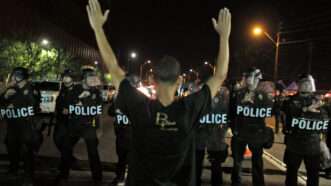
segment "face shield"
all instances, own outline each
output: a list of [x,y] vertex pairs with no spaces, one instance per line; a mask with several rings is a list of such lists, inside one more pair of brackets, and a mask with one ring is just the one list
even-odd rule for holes
[[64,76],[62,80],[63,84],[66,88],[70,88],[73,84],[73,80],[72,77],[68,76]]
[[88,87],[92,88],[96,88],[101,85],[101,81],[99,77],[96,75],[89,75],[85,77],[85,82]]
[[15,86],[17,85],[28,78],[27,75],[28,74],[23,74],[25,73],[19,70],[14,71],[16,70],[14,70],[10,75],[7,81],[7,86]]
[[247,74],[245,80],[246,86],[247,86],[249,90],[255,90],[257,88],[260,81],[263,77],[262,78],[262,74],[260,70],[259,69],[255,69],[255,70]]
[[314,92],[316,92],[316,87],[314,78],[310,75],[309,75],[306,77],[301,79],[298,84],[298,90],[300,94],[310,94]]

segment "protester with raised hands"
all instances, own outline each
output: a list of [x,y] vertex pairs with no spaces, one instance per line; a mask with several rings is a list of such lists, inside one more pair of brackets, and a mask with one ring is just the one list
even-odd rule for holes
[[119,90],[117,100],[120,110],[127,115],[132,123],[132,147],[130,153],[129,164],[128,185],[142,185],[146,186],[151,185],[195,185],[194,172],[194,134],[199,119],[208,109],[211,103],[211,99],[215,96],[218,90],[227,76],[229,60],[229,38],[231,30],[231,14],[227,8],[220,10],[218,20],[213,19],[213,25],[216,31],[219,35],[219,55],[216,64],[216,69],[215,73],[207,82],[200,91],[186,97],[179,99],[174,98],[176,91],[180,82],[180,63],[173,57],[165,56],[155,64],[153,70],[156,87],[156,99],[152,100],[136,90],[125,77],[125,73],[119,66],[111,46],[107,40],[106,36],[103,29],[103,24],[107,21],[109,10],[103,13],[97,0],[90,0],[87,9],[89,19],[91,26],[94,31],[99,49],[104,62],[109,71],[112,75],[115,87]]

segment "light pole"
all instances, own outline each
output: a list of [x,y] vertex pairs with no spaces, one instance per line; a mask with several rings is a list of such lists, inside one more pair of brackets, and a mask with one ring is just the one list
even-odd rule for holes
[[274,82],[277,82],[278,77],[278,73],[279,55],[279,48],[281,43],[280,42],[280,36],[281,32],[277,32],[276,36],[276,40],[275,40],[265,31],[259,26],[256,26],[252,31],[254,36],[260,36],[262,34],[266,36],[274,45],[276,50],[275,53],[274,69],[274,73],[273,76]]
[[140,65],[140,79],[143,80],[143,69],[145,65],[147,65],[151,64],[151,60],[147,60],[146,62]]
[[138,54],[137,53],[133,51],[133,53],[132,51],[129,55],[128,66],[128,71],[129,75],[132,69],[131,68],[132,65],[129,63],[134,60],[138,57]]

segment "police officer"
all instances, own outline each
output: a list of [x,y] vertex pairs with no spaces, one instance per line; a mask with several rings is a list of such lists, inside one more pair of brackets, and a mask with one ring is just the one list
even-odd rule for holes
[[[54,142],[61,154],[61,157],[63,157],[64,153],[65,138],[68,133],[69,118],[68,105],[67,105],[70,101],[71,93],[73,92],[74,86],[74,80],[73,82],[74,75],[73,71],[70,69],[66,69],[63,73],[61,78],[62,80],[62,85],[60,90],[59,95],[56,100],[56,106],[55,110],[56,112],[56,123],[53,136]],[[75,165],[77,164],[77,160],[76,158],[72,156],[72,164]]]
[[92,172],[93,184],[96,185],[101,185],[102,179],[102,168],[98,150],[98,140],[96,131],[99,127],[99,117],[102,113],[103,109],[101,104],[103,103],[100,90],[98,88],[100,85],[100,80],[96,73],[94,68],[90,67],[84,67],[82,70],[82,84],[75,86],[72,93],[70,93],[69,100],[67,104],[67,111],[69,115],[68,136],[64,149],[63,166],[60,174],[57,180],[58,184],[64,184],[68,178],[70,168],[71,168],[73,148],[80,138],[84,139],[87,147],[89,162],[90,167]]
[[108,111],[109,115],[113,117],[114,119],[114,124],[116,139],[116,151],[118,158],[118,160],[116,168],[116,176],[115,178],[110,185],[113,186],[124,183],[125,177],[126,167],[128,163],[128,158],[130,149],[131,137],[131,129],[130,122],[127,116],[121,112],[117,105],[116,100],[116,95],[114,95],[111,101],[111,104]]
[[287,186],[297,186],[297,174],[302,161],[304,161],[307,172],[307,186],[319,186],[320,151],[321,152],[320,146],[321,133],[326,132],[330,121],[330,111],[317,99],[313,95],[316,90],[314,80],[312,76],[308,74],[304,74],[299,77],[298,85],[299,87],[298,93],[285,101],[282,110],[285,115],[285,124],[286,148],[284,160],[287,165],[286,179],[285,184]]
[[0,97],[1,111],[0,109],[1,117],[2,118],[6,119],[8,125],[7,130],[6,143],[10,164],[8,172],[11,175],[17,175],[19,167],[20,159],[22,156],[24,163],[24,185],[28,186],[33,185],[34,163],[34,155],[33,150],[34,142],[34,131],[35,133],[33,118],[39,110],[40,97],[38,97],[38,92],[33,89],[29,80],[29,74],[27,69],[21,67],[17,67],[12,72],[9,78],[8,87]]
[[206,149],[208,153],[208,158],[211,164],[211,186],[218,186],[222,185],[223,181],[222,168],[221,164],[225,161],[228,154],[227,148],[228,146],[225,141],[225,139],[228,127],[228,113],[229,95],[229,91],[224,87],[222,87],[212,101],[211,107],[211,111],[199,120],[200,127],[197,131],[196,144],[196,160],[197,186],[201,186],[201,178],[203,167],[203,162]]
[[232,174],[232,185],[236,186],[241,184],[241,168],[243,159],[243,155],[247,144],[253,153],[252,160],[253,186],[264,186],[263,161],[262,157],[263,153],[263,149],[265,142],[265,134],[267,130],[264,118],[271,117],[272,113],[273,102],[271,98],[264,92],[257,90],[258,84],[262,78],[262,74],[260,70],[256,68],[250,68],[244,75],[245,86],[233,92],[231,96],[230,105],[231,109],[230,113],[231,127],[233,134],[231,145],[233,158],[234,160]]
[[[329,148],[330,154],[331,152],[331,127],[328,128],[328,129],[326,141],[327,147]],[[325,172],[325,176],[327,179],[331,179],[331,168],[328,168]],[[331,111],[331,104],[329,104],[329,108]]]

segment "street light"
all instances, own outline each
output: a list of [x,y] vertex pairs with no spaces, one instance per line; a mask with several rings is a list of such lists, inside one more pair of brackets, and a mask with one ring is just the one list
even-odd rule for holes
[[209,69],[210,67],[213,72],[214,74],[215,72],[215,67],[207,61],[205,61],[204,64],[205,65],[209,67]]
[[94,64],[97,65],[98,65],[99,62],[98,61],[94,61]]
[[137,57],[137,53],[135,52],[131,52],[130,56],[132,60],[133,59],[136,59]]
[[199,77],[199,73],[197,71],[193,69],[189,69],[189,72],[194,74],[198,80]]
[[257,36],[262,34],[263,30],[259,27],[255,27],[253,30],[253,34]]
[[49,45],[49,40],[45,39],[44,38],[41,42],[42,45],[47,46]]
[[[140,65],[140,77],[142,81],[143,79],[143,69],[145,65],[147,65],[151,64],[151,60],[147,60],[146,62]],[[152,72],[152,71],[151,70],[151,72]]]
[[136,52],[133,51],[129,53],[128,63],[127,64],[128,72],[130,75],[132,68],[131,70],[132,66],[131,61],[137,60],[136,59],[138,55]]
[[259,35],[264,34],[274,45],[276,49],[275,54],[274,70],[273,79],[274,77],[274,82],[277,82],[278,77],[278,73],[279,55],[279,47],[281,43],[280,42],[280,32],[277,32],[276,36],[276,40],[275,40],[265,31],[259,26],[255,26],[252,31],[255,36],[261,36]]

